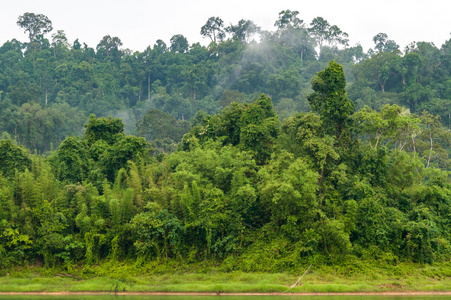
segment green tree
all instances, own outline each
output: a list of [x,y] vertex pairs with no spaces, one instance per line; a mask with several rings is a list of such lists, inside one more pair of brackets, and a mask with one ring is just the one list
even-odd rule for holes
[[184,53],[188,51],[189,46],[188,41],[183,35],[179,34],[172,36],[170,40],[171,43],[170,50],[175,53]]
[[223,22],[223,20],[218,17],[211,17],[207,20],[206,24],[201,27],[201,29],[200,34],[204,37],[209,37],[213,43],[217,44],[217,43],[222,41],[223,40],[225,36],[225,32]]
[[53,34],[52,35],[52,44],[54,48],[53,53],[54,51],[54,57],[61,57],[68,52],[70,45],[69,45],[67,37],[64,31],[65,30],[57,30],[57,32]]
[[347,45],[348,39],[347,40],[348,34],[342,31],[338,26],[334,25],[330,25],[327,20],[326,20],[321,17],[318,17],[313,19],[308,30],[316,39],[321,52],[325,42],[332,43],[337,43],[343,45]]
[[366,80],[374,82],[375,85],[380,87],[380,89],[384,94],[386,91],[386,86],[393,73],[393,67],[398,59],[399,52],[394,51],[392,52],[380,52],[374,55],[367,59],[363,60],[360,64],[356,65],[354,69],[354,73],[358,80]]
[[124,123],[118,118],[112,118],[110,115],[107,119],[106,117],[96,118],[94,114],[90,115],[88,122],[84,125],[86,129],[84,135],[87,142],[89,146],[100,140],[102,140],[108,144],[112,145],[118,140],[119,136],[123,134],[124,128]]
[[380,112],[375,111],[366,106],[354,115],[354,119],[356,120],[357,131],[364,135],[368,135],[369,145],[371,148],[376,150],[381,146],[394,144],[395,148],[402,150],[418,132],[418,124],[420,120],[412,118],[410,115],[403,113],[402,108],[397,105],[385,105]]
[[[280,226],[288,223],[290,216],[295,219],[298,226],[295,230],[302,231],[306,230],[315,222],[319,215],[319,202],[317,196],[318,186],[317,182],[319,177],[318,173],[311,169],[308,163],[302,159],[298,158],[296,159],[291,155],[287,153],[281,153],[277,159],[273,159],[270,163],[259,171],[259,185],[258,189],[265,207],[271,214],[271,218],[275,225]],[[295,235],[296,233],[290,231],[290,235]]]
[[184,230],[179,220],[165,209],[161,209],[154,203],[149,203],[146,208],[146,212],[138,214],[131,219],[131,226],[133,234],[137,236],[134,245],[139,256],[143,258],[150,257],[157,257],[161,259],[163,254],[166,259],[170,257],[176,257],[180,251],[181,243],[184,234]]
[[28,249],[32,248],[33,240],[27,235],[20,233],[18,229],[14,229],[9,227],[3,230],[0,235],[0,261],[3,266],[11,266],[16,265],[22,263]]
[[43,257],[45,266],[49,267],[50,265],[55,266],[65,247],[65,241],[61,232],[67,227],[66,218],[62,213],[56,211],[47,200],[44,200],[42,204],[35,209],[36,216],[39,221],[39,227],[37,231],[38,238],[36,243],[39,248],[39,252]]
[[400,47],[392,40],[388,40],[388,35],[384,33],[379,33],[373,37],[373,41],[375,44],[375,49],[379,52],[393,52],[391,51],[396,50]]
[[426,111],[423,111],[420,117],[421,123],[421,129],[420,134],[416,137],[415,147],[415,151],[418,151],[420,156],[424,158],[426,162],[426,168],[429,168],[434,161],[441,167],[445,167],[449,164],[448,157],[448,152],[444,149],[448,148],[451,142],[451,131],[448,129],[443,127],[439,120],[439,116],[435,116]]
[[298,11],[292,11],[288,9],[287,10],[283,10],[279,13],[279,17],[277,21],[273,24],[278,28],[279,31],[286,28],[298,28],[303,26],[303,20],[302,20],[297,17],[299,13]]
[[80,183],[88,177],[93,167],[93,163],[89,154],[88,147],[85,141],[72,136],[73,137],[66,138],[60,145],[56,151],[50,158],[57,177],[60,180],[69,183]]
[[260,32],[260,27],[256,25],[253,21],[241,19],[238,23],[237,25],[232,25],[232,24],[226,28],[226,31],[232,34],[234,38],[238,40],[243,43],[249,43],[252,36]]
[[22,172],[26,169],[31,169],[31,158],[28,152],[23,148],[12,143],[11,140],[0,140],[0,172],[3,176],[8,177],[13,177],[16,171]]
[[114,181],[119,170],[123,168],[127,168],[128,161],[134,161],[138,163],[144,160],[148,153],[153,150],[144,138],[132,136],[124,136],[117,140],[116,143],[107,148],[103,155],[100,158],[100,164],[103,168],[105,176],[112,182]]
[[107,55],[115,59],[120,55],[119,47],[123,45],[122,41],[117,37],[112,37],[109,35],[105,35],[96,47],[97,51],[102,50],[102,49],[106,51]]
[[151,141],[155,148],[160,152],[171,152],[175,150],[177,145],[181,140],[184,134],[188,132],[190,128],[190,125],[188,121],[180,120],[176,120],[173,116],[168,113],[163,112],[157,109],[152,109],[147,112],[142,119],[137,122],[137,132],[139,136],[145,137],[147,141]]
[[190,137],[199,138],[202,142],[211,139],[221,139],[224,145],[230,144],[234,146],[238,146],[244,150],[254,152],[258,164],[263,164],[271,157],[272,148],[278,133],[278,118],[273,108],[271,99],[263,94],[251,104],[244,104],[232,103],[231,107],[227,108],[219,115],[210,118],[205,126],[194,127],[192,131],[183,138],[182,144],[185,149],[189,149]]
[[28,13],[28,12],[18,18],[17,25],[22,28],[23,28],[25,33],[28,32],[30,43],[32,43],[38,35],[47,33],[53,30],[52,23],[45,15],[40,14]]
[[345,89],[346,85],[346,81],[343,69],[341,66],[333,61],[331,61],[326,69],[318,73],[316,77],[312,79],[312,88],[314,92],[310,94],[307,98],[313,111],[318,112],[327,129],[327,133],[334,135],[339,138],[343,132],[349,131],[351,128],[351,118],[350,118],[354,111],[354,106],[353,102],[349,100]]

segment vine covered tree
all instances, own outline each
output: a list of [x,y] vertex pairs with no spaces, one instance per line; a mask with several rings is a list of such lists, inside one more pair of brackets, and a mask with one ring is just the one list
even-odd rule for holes
[[23,172],[26,169],[31,169],[31,160],[30,156],[25,149],[21,147],[16,145],[9,140],[0,140],[0,174],[6,177],[10,177],[14,175],[15,170]]
[[316,77],[312,79],[312,88],[314,92],[310,94],[307,98],[312,109],[320,115],[329,133],[333,134],[338,137],[342,134],[341,133],[349,128],[350,121],[350,117],[353,113],[354,109],[354,105],[352,101],[348,99],[347,94],[345,89],[346,85],[346,80],[342,66],[333,61],[331,61],[326,69],[318,73]]

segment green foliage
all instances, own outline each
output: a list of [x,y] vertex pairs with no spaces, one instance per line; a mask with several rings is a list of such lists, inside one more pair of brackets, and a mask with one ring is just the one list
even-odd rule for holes
[[418,124],[420,120],[414,118],[402,111],[402,108],[396,105],[385,105],[380,112],[375,111],[367,107],[365,107],[359,111],[354,116],[354,118],[357,122],[359,130],[364,134],[371,134],[368,138],[371,149],[378,149],[378,147],[385,145],[394,145],[395,148],[402,150],[408,144],[412,136],[417,134],[418,130]]
[[95,115],[90,115],[89,121],[85,126],[85,140],[89,146],[100,140],[104,141],[109,145],[113,145],[118,140],[119,136],[123,133],[124,129],[124,123],[120,119],[109,116],[108,118],[100,117],[102,118],[96,118]]
[[343,70],[341,66],[333,61],[331,61],[328,68],[318,73],[316,78],[312,79],[312,89],[315,91],[307,97],[308,100],[313,110],[319,113],[328,133],[334,135],[339,138],[343,132],[348,131],[351,125],[350,122],[350,117],[353,113],[354,109],[354,104],[348,98],[345,90],[346,82]]
[[123,124],[121,120],[116,118],[101,118],[97,119],[92,115],[86,125],[85,136],[83,140],[75,137],[70,137],[64,140],[61,145],[51,157],[50,160],[54,168],[59,179],[71,183],[77,183],[89,178],[99,189],[102,187],[103,179],[106,178],[112,183],[115,179],[120,168],[127,168],[128,161],[137,161],[144,160],[146,155],[153,150],[144,138],[133,136],[126,136],[123,132]]
[[181,241],[184,231],[178,219],[172,215],[166,210],[161,210],[158,206],[153,203],[149,203],[146,207],[146,212],[136,215],[132,220],[130,224],[131,230],[136,237],[136,240],[134,244],[138,256],[144,258],[151,258],[156,257],[161,259],[163,255],[167,259],[170,257],[175,258],[181,249]]
[[112,181],[114,180],[118,171],[122,168],[127,167],[127,161],[134,161],[139,162],[140,159],[144,159],[144,157],[151,148],[149,147],[150,145],[146,143],[144,138],[134,137],[136,136],[127,136],[122,138],[115,144],[110,147],[102,156],[100,160],[100,163],[104,169],[104,173],[109,180]]
[[0,173],[6,177],[13,177],[16,171],[22,172],[26,169],[31,169],[31,160],[30,156],[25,149],[14,144],[9,140],[0,140]]
[[92,168],[92,164],[88,150],[88,147],[85,141],[72,136],[64,140],[56,152],[51,158],[52,161],[56,170],[57,178],[62,181],[66,181],[69,183],[78,183],[87,178]]
[[22,28],[23,28],[25,32],[28,32],[30,41],[30,43],[34,41],[37,35],[44,34],[48,32],[52,31],[53,27],[52,26],[52,22],[44,15],[40,14],[36,14],[28,12],[18,18],[17,25]]
[[311,160],[320,171],[323,171],[331,161],[336,161],[339,159],[339,155],[334,147],[335,141],[330,135],[325,134],[324,124],[319,116],[311,113],[305,114],[297,114],[285,120],[282,124],[280,142],[282,146],[292,153],[298,156],[308,156]]
[[[13,265],[22,264],[26,254],[26,251],[32,247],[33,242],[28,235],[20,234],[18,230],[10,228],[5,228],[0,235],[0,242],[1,240],[0,249],[0,262],[2,267],[9,267]],[[2,227],[4,226],[2,223]]]
[[259,171],[259,187],[262,203],[270,212],[271,217],[276,224],[280,225],[286,223],[291,216],[299,227],[290,229],[295,232],[288,232],[289,235],[294,235],[296,231],[301,232],[311,226],[318,216],[319,210],[319,204],[317,196],[318,187],[317,182],[319,175],[309,168],[309,164],[305,161],[301,159],[294,159],[289,153],[281,153],[274,159],[266,166]]
[[176,144],[181,140],[183,136],[190,128],[188,121],[177,120],[168,113],[165,113],[157,109],[152,109],[147,112],[137,125],[137,134],[146,138],[147,141],[151,141],[154,146],[160,153],[163,152],[170,153],[176,149]]
[[[198,139],[202,142],[208,141],[210,139],[216,140],[217,139],[223,140],[224,145],[230,144],[236,146],[238,145],[242,150],[254,152],[256,160],[259,164],[263,164],[270,158],[272,145],[277,137],[278,129],[278,119],[276,114],[273,110],[271,99],[262,94],[260,97],[250,104],[243,104],[233,103],[230,108],[226,108],[221,114],[209,118],[205,125],[193,128],[187,135]],[[185,137],[183,143],[184,150],[190,148],[188,137]]]
[[[383,33],[375,37],[376,49],[364,54],[360,46],[347,47],[347,34],[320,17],[314,19],[308,29],[296,11],[284,10],[279,15],[276,32],[260,32],[258,26],[248,19],[225,28],[222,19],[212,16],[201,30],[213,42],[207,47],[189,43],[181,33],[172,37],[169,48],[160,40],[142,52],[121,51],[121,39],[106,35],[94,49],[75,41],[71,47],[63,31],[58,31],[50,42],[41,35],[50,29],[47,24],[18,24],[30,33],[30,43],[23,44],[13,39],[0,47],[0,173],[0,257],[2,270],[21,264],[42,264],[47,268],[65,268],[69,271],[84,263],[84,271],[94,273],[109,259],[112,266],[136,262],[135,267],[145,271],[162,272],[177,264],[201,267],[204,273],[219,265],[225,270],[298,272],[308,264],[337,266],[354,270],[365,260],[396,264],[410,262],[431,264],[450,260],[450,189],[448,177],[450,131],[443,124],[449,125],[450,74],[449,41],[440,49],[429,43],[412,43],[403,55]],[[19,144],[36,151],[32,157]],[[257,43],[250,40],[258,32],[261,37]],[[156,148],[156,156],[151,156],[152,148],[146,139]],[[89,116],[83,133],[82,123]]]

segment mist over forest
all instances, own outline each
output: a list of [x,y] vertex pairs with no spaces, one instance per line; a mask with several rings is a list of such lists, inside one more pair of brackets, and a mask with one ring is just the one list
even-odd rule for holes
[[273,31],[263,31],[251,19],[228,25],[218,17],[210,17],[198,32],[211,42],[206,46],[191,44],[182,34],[175,34],[168,45],[159,39],[142,52],[123,49],[120,37],[105,35],[96,46],[68,40],[63,30],[53,29],[51,21],[44,15],[29,13],[19,16],[17,24],[28,35],[29,41],[23,44],[14,38],[0,46],[0,271],[28,263],[73,270],[76,263],[87,266],[104,262],[136,261],[136,267],[162,260],[179,261],[185,266],[198,262],[215,261],[223,272],[232,270],[277,272],[297,269],[311,263],[336,265],[366,261],[392,265],[408,262],[427,264],[448,262],[451,257],[451,192],[449,179],[451,128],[451,38],[442,45],[415,41],[402,49],[383,32],[369,37],[375,46],[365,53],[360,45],[349,45],[347,33],[319,16],[309,22],[301,20],[298,11],[283,10],[275,22]]
[[[345,71],[349,98],[355,103],[357,110],[366,106],[379,110],[386,104],[398,104],[415,113],[425,110],[440,115],[444,125],[449,119],[449,108],[443,101],[450,98],[448,71],[449,65],[447,54],[449,41],[440,47],[426,42],[413,42],[403,50],[383,32],[368,38],[374,40],[374,48],[365,53],[360,45],[348,46],[348,35],[319,16],[309,23],[300,19],[298,11],[285,10],[280,13],[272,32],[262,31],[252,20],[241,20],[236,24],[228,25],[218,17],[210,17],[200,30],[200,34],[212,42],[206,47],[189,43],[182,34],[173,35],[170,46],[159,40],[142,52],[121,49],[121,38],[107,35],[96,45],[81,45],[78,40],[68,41],[63,30],[54,30],[48,17],[33,14],[35,19],[40,16],[44,21],[24,17],[20,25],[31,40],[25,44],[14,40],[4,43],[0,50],[1,73],[0,84],[2,104],[0,120],[1,131],[15,137],[19,144],[42,153],[56,148],[63,139],[71,134],[80,135],[89,115],[120,117],[126,125],[126,133],[144,136],[149,140],[161,140],[161,137],[152,137],[137,129],[146,112],[153,109],[168,113],[182,124],[186,133],[190,126],[188,122],[199,111],[214,115],[232,102],[250,102],[263,92],[271,98],[281,120],[299,112],[306,112],[310,109],[305,96],[311,92],[310,80],[332,60],[342,65]],[[179,142],[180,136],[172,136],[172,144]],[[23,122],[31,117],[35,120],[28,126]]]

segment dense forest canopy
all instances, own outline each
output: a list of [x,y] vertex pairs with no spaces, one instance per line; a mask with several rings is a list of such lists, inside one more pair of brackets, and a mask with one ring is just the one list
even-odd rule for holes
[[365,54],[359,45],[349,47],[347,34],[320,17],[306,24],[296,11],[281,11],[273,32],[262,31],[251,19],[227,26],[219,17],[210,17],[199,32],[211,41],[208,47],[189,43],[182,34],[174,35],[169,46],[160,40],[142,52],[123,51],[119,37],[105,36],[95,48],[68,41],[62,29],[45,38],[53,28],[47,17],[30,13],[20,16],[17,23],[29,36],[30,42],[7,41],[0,50],[0,272],[16,265],[41,262],[47,267],[59,265],[69,269],[79,262],[89,265],[104,261],[134,260],[137,266],[156,260],[176,260],[187,264],[207,260],[219,262],[221,270],[278,271],[294,269],[309,263],[336,264],[360,259],[395,264],[404,261],[426,263],[448,261],[451,253],[451,197],[448,154],[451,137],[451,39],[439,48],[428,42],[414,42],[401,52],[398,45],[381,32],[372,38],[376,46]]
[[[210,17],[200,29],[200,34],[211,42],[207,47],[190,43],[182,34],[173,35],[170,46],[159,40],[142,52],[121,49],[122,43],[119,37],[105,35],[97,45],[80,44],[78,40],[69,42],[63,30],[53,30],[52,22],[44,15],[29,13],[19,16],[17,24],[28,36],[29,42],[9,41],[0,46],[0,96],[1,102],[0,129],[4,136],[8,134],[20,144],[41,154],[56,148],[69,134],[80,135],[89,115],[119,117],[124,121],[126,133],[142,135],[153,130],[149,122],[142,122],[146,112],[153,109],[169,114],[177,120],[190,120],[201,110],[208,114],[216,114],[232,102],[250,103],[262,93],[271,97],[279,118],[283,119],[297,113],[311,110],[306,97],[311,91],[310,79],[333,59],[343,66],[348,83],[347,91],[357,110],[366,106],[379,111],[385,104],[395,104],[410,109],[410,113],[420,113],[424,110],[441,117],[441,122],[449,127],[451,109],[448,104],[450,97],[450,40],[439,48],[432,43],[414,42],[403,50],[383,32],[373,36],[374,48],[365,53],[360,45],[348,46],[348,34],[319,16],[310,22],[302,20],[298,11],[285,10],[280,12],[273,31],[264,31],[251,20],[241,20],[236,24],[228,24],[218,17]],[[166,138],[146,136],[159,145],[158,149],[173,150],[180,137],[180,133],[170,133]],[[179,124],[185,134],[190,127],[183,122]],[[140,131],[136,123],[141,123]]]

